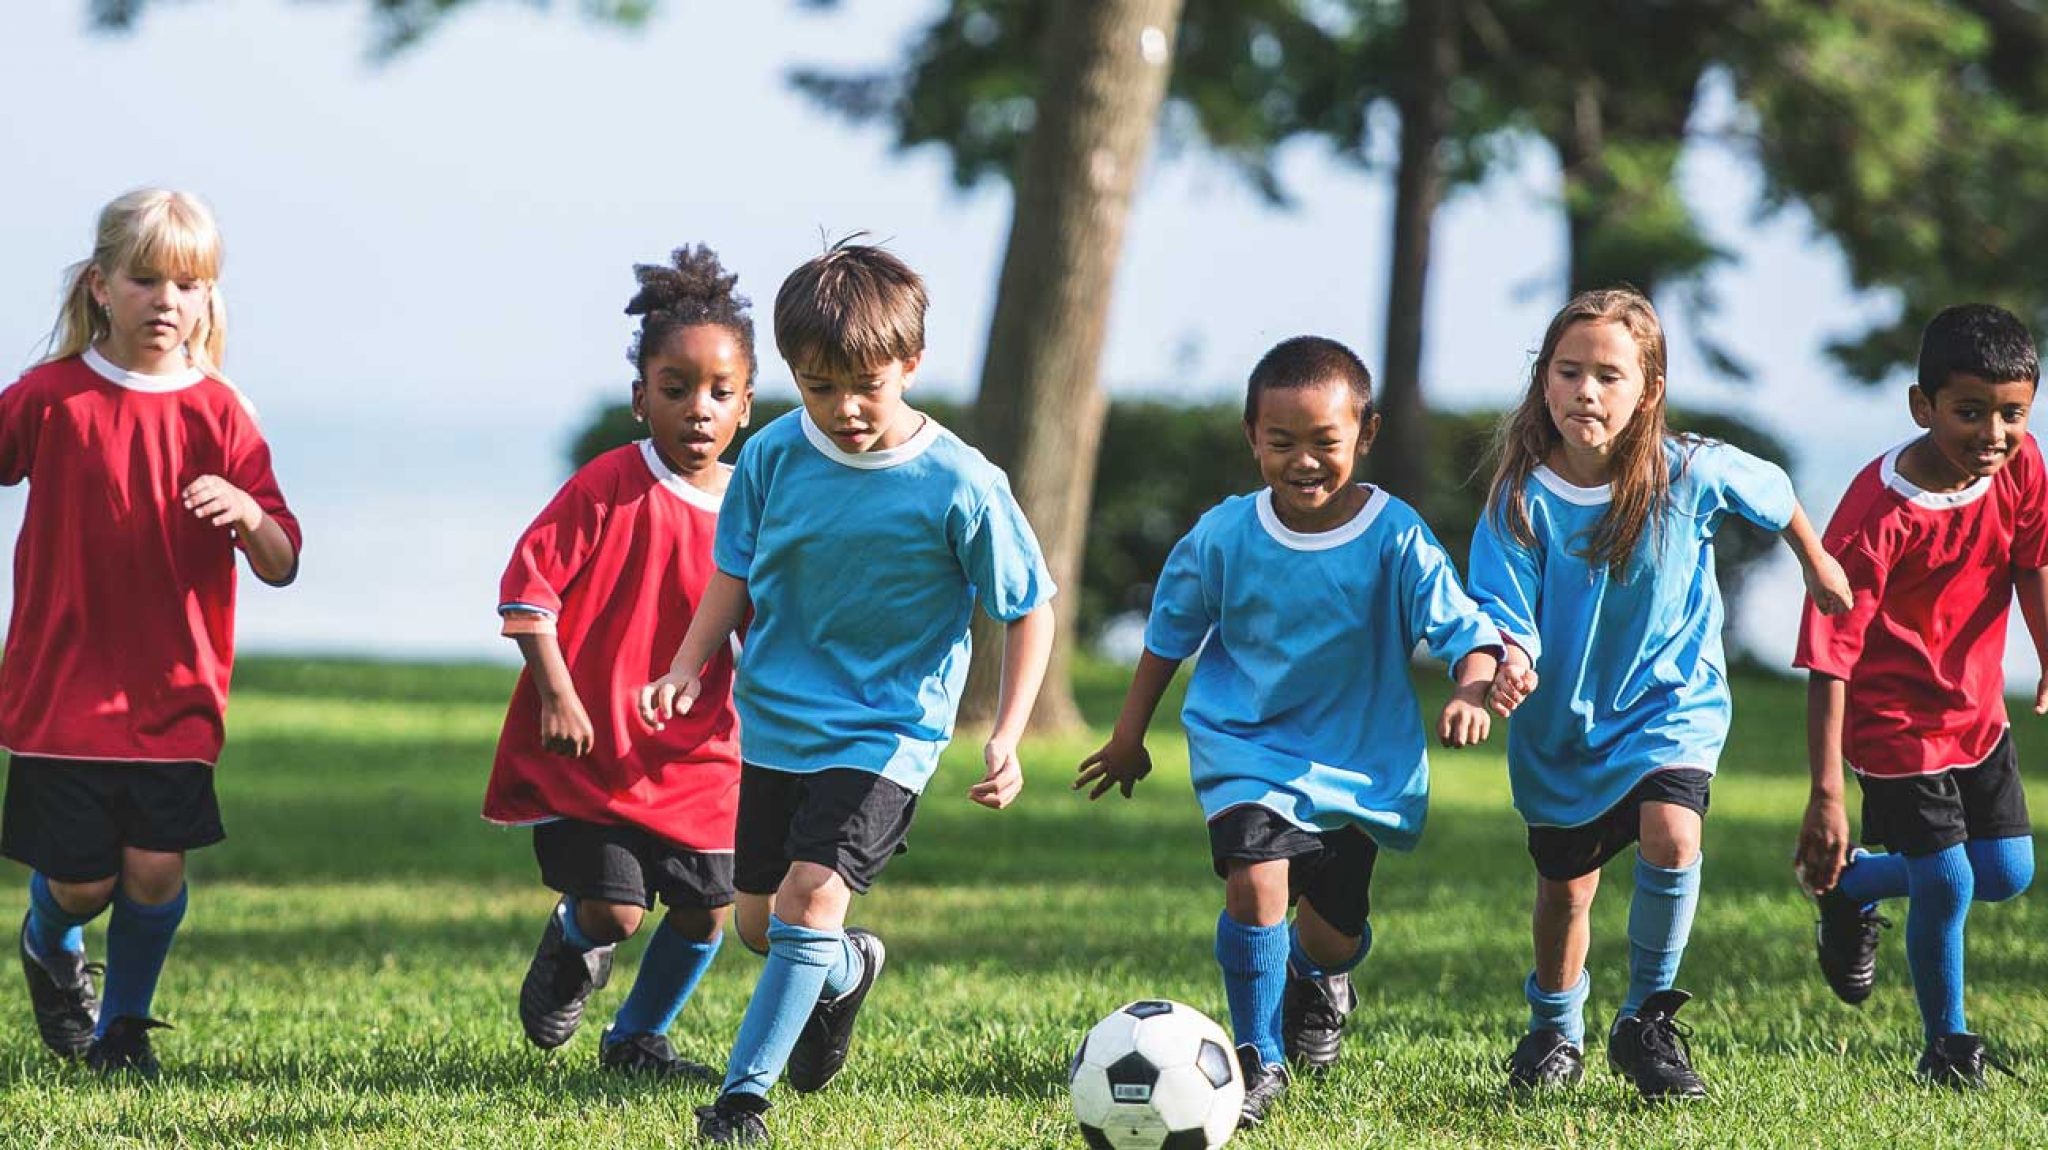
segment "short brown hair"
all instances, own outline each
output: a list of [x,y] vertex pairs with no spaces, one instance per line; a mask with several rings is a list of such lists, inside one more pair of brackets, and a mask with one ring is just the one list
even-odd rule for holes
[[924,321],[928,300],[922,279],[899,258],[880,247],[856,242],[858,234],[833,244],[827,251],[801,265],[786,278],[776,295],[773,320],[776,343],[781,356],[797,369],[858,372],[918,356],[925,348]]

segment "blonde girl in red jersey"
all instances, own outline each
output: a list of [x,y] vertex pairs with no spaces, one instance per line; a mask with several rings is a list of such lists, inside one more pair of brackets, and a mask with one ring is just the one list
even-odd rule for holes
[[[71,269],[49,357],[0,394],[0,484],[31,483],[16,552],[13,608],[0,669],[0,745],[10,752],[0,851],[33,869],[19,949],[36,1023],[46,1046],[104,1072],[157,1072],[149,1035],[155,986],[186,907],[184,853],[223,839],[213,781],[232,666],[237,550],[263,582],[281,587],[295,578],[302,535],[272,472],[270,454],[247,400],[221,376],[226,314],[216,283],[222,260],[221,238],[208,208],[188,194],[149,188],[122,195],[102,210],[92,255]],[[82,926],[110,907],[103,1001],[97,998],[84,951]]]

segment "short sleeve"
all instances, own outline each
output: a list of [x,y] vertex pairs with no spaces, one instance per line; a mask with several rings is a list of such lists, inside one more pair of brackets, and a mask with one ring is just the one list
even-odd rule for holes
[[2044,463],[2037,441],[2029,434],[2013,464],[2014,478],[2019,486],[2010,564],[2014,569],[2030,569],[2048,566],[2048,468]]
[[0,485],[12,486],[28,478],[33,468],[36,443],[39,439],[43,420],[43,404],[37,399],[36,389],[26,380],[20,380],[0,392]]
[[1690,464],[1702,497],[1698,512],[1714,517],[1730,511],[1771,532],[1783,531],[1790,523],[1798,505],[1790,478],[1781,467],[1725,443],[1714,442],[1699,446]]
[[1881,610],[1890,561],[1871,550],[1863,539],[1851,538],[1828,547],[1841,566],[1855,597],[1850,611],[1834,616],[1823,615],[1809,598],[1805,600],[1793,665],[1846,681],[1851,678],[1864,650],[1867,634]]
[[1502,647],[1500,632],[1460,584],[1453,563],[1426,526],[1419,521],[1402,534],[1402,582],[1408,627],[1407,646],[1424,641],[1432,654],[1453,667],[1474,649]]
[[521,536],[500,582],[499,613],[526,612],[551,617],[560,612],[565,591],[583,568],[603,535],[608,513],[607,505],[590,488],[586,475],[578,473],[559,491]]
[[1198,523],[1171,551],[1155,587],[1145,637],[1146,648],[1163,659],[1182,660],[1194,655],[1217,620],[1217,601],[1205,579],[1205,523]]
[[254,419],[238,402],[231,410],[234,429],[230,442],[227,480],[252,497],[266,516],[276,522],[289,539],[295,558],[302,549],[303,539],[301,526],[286,502],[273,468],[270,449]]
[[736,462],[721,504],[713,550],[714,563],[719,571],[743,581],[748,579],[756,549],[765,496],[765,485],[762,480],[766,434],[751,439],[744,445]]
[[1537,625],[1542,566],[1530,548],[1507,536],[1496,508],[1489,507],[1482,516],[1471,541],[1469,568],[1469,583],[1472,596],[1503,639],[1525,650],[1532,662],[1541,656],[1541,641]]
[[994,619],[1005,623],[1017,621],[1054,597],[1055,588],[1035,534],[1005,481],[999,476],[955,545],[956,555],[975,590],[983,610]]

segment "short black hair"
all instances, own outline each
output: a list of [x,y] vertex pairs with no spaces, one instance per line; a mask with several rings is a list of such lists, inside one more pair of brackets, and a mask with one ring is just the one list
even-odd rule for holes
[[627,351],[638,378],[644,382],[647,356],[657,353],[672,333],[683,328],[708,325],[725,328],[737,342],[747,361],[746,388],[753,388],[758,371],[754,324],[748,312],[751,299],[734,291],[738,276],[725,270],[716,253],[702,244],[673,250],[669,263],[633,266],[639,289],[626,306],[625,314],[639,316],[642,322]]
[[1991,304],[1976,303],[1950,306],[1936,314],[1923,332],[1917,367],[1917,385],[1930,398],[1957,375],[1969,375],[1994,383],[2026,381],[2039,385],[2040,370],[2038,348],[2024,323],[2011,312]]
[[1361,426],[1370,420],[1374,410],[1371,373],[1362,359],[1340,342],[1320,336],[1304,335],[1285,340],[1271,348],[1255,366],[1248,380],[1243,419],[1247,427],[1255,426],[1260,398],[1267,390],[1288,390],[1314,387],[1336,379],[1350,389]]

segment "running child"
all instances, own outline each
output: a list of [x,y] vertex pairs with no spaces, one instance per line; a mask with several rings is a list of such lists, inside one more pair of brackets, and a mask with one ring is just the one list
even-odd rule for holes
[[1319,1074],[1337,1061],[1344,1020],[1357,1001],[1348,976],[1371,949],[1370,884],[1379,849],[1412,850],[1424,826],[1428,785],[1425,734],[1410,676],[1410,655],[1419,641],[1452,666],[1458,687],[1437,722],[1437,737],[1453,748],[1484,740],[1491,724],[1484,702],[1502,646],[1498,631],[1460,587],[1452,562],[1410,505],[1352,479],[1379,430],[1367,367],[1346,346],[1306,335],[1277,344],[1254,368],[1247,387],[1244,428],[1266,489],[1227,500],[1208,512],[1175,547],[1156,586],[1144,650],[1111,740],[1081,762],[1074,788],[1092,785],[1091,801],[1119,786],[1126,798],[1152,768],[1143,738],[1161,697],[1183,660],[1198,658],[1183,710],[1193,782],[1207,820],[1215,869],[1227,886],[1215,944],[1247,1088],[1239,1125],[1254,1128],[1291,1082],[1285,1058]]
[[[237,551],[262,582],[283,587],[296,576],[302,534],[278,486],[252,406],[221,374],[226,332],[219,276],[223,245],[210,210],[189,194],[153,189],[126,193],[102,209],[91,257],[71,267],[49,357],[0,394],[0,483],[31,482],[16,551],[13,607],[0,669],[0,743],[11,752],[0,851],[33,870],[19,948],[38,1030],[48,1048],[104,1072],[158,1073],[149,1031],[166,1026],[152,1016],[158,980],[187,906],[185,853],[223,840],[214,779],[232,670]],[[111,904],[103,1000],[97,998],[81,929]]]
[[1840,569],[1819,543],[1783,470],[1726,444],[1672,433],[1666,427],[1665,339],[1651,303],[1630,289],[1581,293],[1554,318],[1546,332],[1523,401],[1501,426],[1498,466],[1472,546],[1470,584],[1509,644],[1491,698],[1497,714],[1514,713],[1507,744],[1512,790],[1538,876],[1534,929],[1535,968],[1525,981],[1531,1023],[1507,1065],[1511,1088],[1572,1085],[1582,1077],[1590,909],[1605,861],[1637,844],[1626,994],[1608,1034],[1607,1061],[1649,1100],[1704,1096],[1674,1015],[1692,997],[1674,986],[1700,890],[1702,820],[1731,713],[1711,539],[1732,513],[1781,534],[1799,558],[1808,591],[1824,612],[1845,610],[1850,594]]
[[[2039,377],[2037,346],[2020,320],[1996,306],[1966,304],[1939,312],[1925,330],[1908,407],[1924,434],[1887,452],[1857,474],[1824,537],[1855,590],[1856,608],[1833,619],[1807,613],[1795,662],[1809,671],[1809,739],[1812,788],[1798,842],[1798,868],[1819,902],[1818,952],[1826,982],[1843,1001],[1860,1004],[1874,988],[1880,899],[1907,897],[1906,951],[1927,1045],[1916,1072],[1928,1082],[1962,1089],[1984,1085],[1985,1043],[1967,1028],[1964,1010],[1964,932],[1971,901],[2003,902],[2028,888],[2034,868],[2030,821],[2004,701],[2003,655],[2015,586],[2037,652],[2048,667],[2048,478],[2027,424]],[[1862,839],[1886,853],[1850,852],[1841,775],[1846,761],[1862,792]],[[2048,711],[2048,677],[2036,686],[2035,711]]]
[[791,1086],[805,1093],[823,1088],[844,1064],[857,1013],[886,960],[881,940],[870,931],[843,929],[852,895],[865,892],[904,842],[917,801],[950,737],[968,663],[968,620],[976,603],[1007,626],[1001,697],[972,800],[998,810],[1015,799],[1023,780],[1016,747],[1040,686],[1053,634],[1052,585],[1038,546],[999,468],[905,401],[924,350],[925,289],[916,273],[880,248],[843,242],[792,272],[777,294],[774,318],[776,345],[795,373],[803,407],[762,428],[740,453],[717,530],[714,572],[668,673],[637,692],[642,718],[655,726],[688,715],[715,683],[703,670],[752,607],[753,615],[735,686],[743,754],[735,862],[740,937],[768,957],[738,1033],[718,1100],[698,1110],[700,1138],[722,1144],[764,1142],[768,1090],[787,1066]]
[[506,718],[484,804],[484,817],[502,824],[530,825],[543,884],[561,893],[520,989],[519,1014],[528,1039],[542,1049],[558,1048],[574,1036],[590,995],[608,982],[617,944],[635,934],[657,897],[669,908],[645,950],[633,987],[600,1042],[600,1066],[622,1072],[712,1079],[712,1069],[676,1056],[666,1033],[716,956],[733,897],[733,833],[739,783],[738,724],[730,702],[732,651],[723,647],[708,661],[700,707],[657,732],[637,722],[630,692],[665,667],[712,575],[712,545],[730,469],[718,461],[749,416],[756,366],[750,305],[712,251],[700,246],[675,250],[668,264],[635,266],[639,289],[624,310],[641,321],[627,356],[635,368],[631,408],[650,436],[599,456],[576,472],[520,539],[501,583],[499,610],[526,663]]

